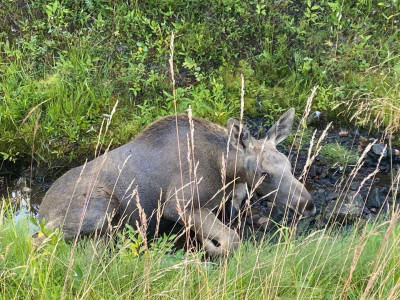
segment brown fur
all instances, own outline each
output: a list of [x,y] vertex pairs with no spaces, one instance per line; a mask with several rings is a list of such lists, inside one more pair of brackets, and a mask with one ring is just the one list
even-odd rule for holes
[[[51,229],[62,228],[65,238],[72,238],[78,234],[87,234],[98,231],[103,232],[108,228],[110,217],[133,225],[146,223],[147,232],[153,234],[157,229],[157,209],[162,216],[159,226],[162,229],[168,221],[177,222],[191,229],[211,255],[222,256],[239,243],[238,234],[218,220],[214,213],[224,200],[224,195],[232,192],[233,182],[250,186],[268,166],[263,163],[258,166],[260,155],[270,155],[250,135],[246,128],[240,129],[238,121],[230,119],[227,129],[199,118],[193,118],[193,128],[188,117],[183,115],[165,117],[149,125],[136,139],[93,160],[85,165],[70,170],[56,181],[47,192],[39,209],[39,219],[45,219],[46,227]],[[304,197],[310,202],[309,195],[293,193],[299,203]],[[225,179],[221,178],[221,170],[225,170]],[[179,140],[178,147],[177,128]],[[224,186],[223,182],[230,185]]]

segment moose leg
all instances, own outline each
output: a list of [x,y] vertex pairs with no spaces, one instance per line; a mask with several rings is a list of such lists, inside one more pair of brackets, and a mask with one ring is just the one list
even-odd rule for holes
[[230,217],[230,222],[234,222],[233,221],[237,216],[241,208],[243,202],[247,197],[247,185],[244,183],[240,183],[238,184],[237,184],[234,190],[234,193],[231,202],[232,202],[231,206]]
[[179,214],[177,208],[172,205],[177,202],[173,201],[166,206],[163,214],[165,218],[179,223],[184,226],[190,226],[190,229],[195,232],[197,239],[201,242],[208,253],[213,256],[223,256],[229,253],[232,249],[236,248],[239,242],[239,236],[236,232],[225,225],[208,209],[204,208],[191,210],[185,210]]

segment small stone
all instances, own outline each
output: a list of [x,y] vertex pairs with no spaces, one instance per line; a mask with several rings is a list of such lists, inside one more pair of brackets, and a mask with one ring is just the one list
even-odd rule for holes
[[31,188],[30,188],[26,186],[21,189],[22,191],[22,192],[26,193],[30,193],[31,192]]
[[376,213],[376,208],[370,208],[370,211],[374,213]]
[[372,212],[367,208],[369,207],[364,206],[363,211],[363,212],[368,215]]
[[315,111],[313,112],[309,115],[307,119],[307,123],[310,124],[320,121],[321,113],[320,111]]
[[380,156],[382,155],[382,152],[383,154],[384,159],[387,155],[387,150],[385,146],[386,145],[380,144],[376,144],[374,145],[373,145],[372,149],[374,153]]
[[359,142],[360,146],[365,147],[369,144],[369,141],[367,137],[361,136],[360,137]]
[[23,187],[27,185],[27,179],[25,177],[21,177],[19,178],[18,178],[16,182],[16,186],[21,187]]
[[366,202],[366,204],[369,208],[370,207],[380,208],[382,204],[385,200],[386,195],[381,190],[379,187],[373,187],[371,192]]
[[358,144],[357,150],[360,152],[362,152],[364,148],[363,146],[359,145]]
[[395,156],[396,156],[400,155],[400,151],[398,149],[394,149],[394,152],[393,152]]
[[329,173],[329,168],[327,167],[325,167],[322,171],[319,177],[319,178],[323,179],[326,178]]
[[327,201],[334,200],[332,199],[337,199],[338,197],[338,193],[332,192],[333,193],[329,193],[326,198]]
[[395,138],[395,136],[390,134],[389,133],[386,137],[387,140],[393,141]]
[[117,51],[121,53],[122,52],[126,50],[127,48],[127,46],[125,45],[117,45],[116,47]]
[[349,131],[344,129],[343,129],[339,131],[338,135],[342,137],[346,137],[349,136]]
[[270,218],[276,222],[280,222],[283,218],[284,214],[284,212],[280,210],[277,206],[274,206],[272,210],[271,209]]
[[265,217],[263,217],[259,218],[256,222],[257,227],[258,226],[262,226],[262,225],[267,223],[269,222],[269,218]]
[[248,217],[255,218],[259,216],[260,212],[260,210],[259,209],[255,207],[251,207],[251,208],[246,210],[246,217]]
[[354,183],[350,186],[350,190],[354,191],[358,190],[359,186],[360,185],[356,185],[360,183]]
[[363,212],[364,203],[362,197],[354,191],[350,191],[348,194],[341,197],[335,200],[331,200],[328,204],[323,213],[323,219],[327,222],[345,222],[348,224],[353,222],[359,219]]

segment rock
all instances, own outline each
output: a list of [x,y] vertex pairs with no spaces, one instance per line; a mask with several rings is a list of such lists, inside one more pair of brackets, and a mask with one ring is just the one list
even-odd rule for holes
[[385,138],[390,141],[391,141],[395,140],[395,136],[393,135],[388,134]]
[[367,137],[361,136],[360,136],[359,140],[359,144],[362,148],[366,147],[369,143],[369,141]]
[[18,178],[15,182],[15,187],[17,188],[21,188],[28,185],[29,184],[27,178],[23,177]]
[[339,222],[340,223],[351,223],[359,219],[363,212],[364,203],[362,197],[354,191],[350,191],[348,194],[334,200],[332,199],[328,204],[323,213],[323,221],[327,223]]
[[363,213],[367,215],[371,214],[371,212],[366,205],[365,207],[364,205],[363,212]]
[[400,151],[398,149],[394,149],[394,153],[393,151],[394,156],[396,156],[400,155]]
[[263,217],[259,218],[256,222],[256,224],[260,226],[265,223],[269,222],[269,218],[265,217]]
[[373,187],[369,196],[366,202],[366,204],[369,208],[373,207],[376,208],[380,208],[385,200],[386,195],[381,190],[379,187]]
[[338,198],[338,193],[334,192],[332,192],[328,194],[326,198],[327,202],[328,201],[334,200]]
[[359,184],[359,182],[355,182],[351,184],[350,189],[350,190],[354,191],[358,190],[360,182]]
[[121,53],[125,51],[127,48],[127,46],[125,45],[120,45],[122,44],[116,46],[117,51]]
[[319,178],[323,179],[326,178],[329,173],[329,168],[327,167],[325,167],[322,171],[319,177]]
[[256,221],[256,225],[264,229],[269,229],[273,226],[273,222],[271,222],[269,218],[266,217],[262,217]]
[[385,148],[385,145],[381,144],[374,144],[372,147],[372,151],[377,155],[380,157],[382,154],[383,152],[383,157],[384,159],[387,155],[387,148]]
[[321,118],[321,112],[319,111],[314,111],[308,116],[307,120],[307,124],[314,124],[319,122]]
[[268,201],[267,200],[266,207],[270,210],[272,210],[274,206],[273,203],[272,203]]
[[275,205],[272,209],[270,218],[276,222],[280,222],[283,218],[284,214],[284,212],[283,212],[276,206]]
[[259,209],[255,207],[251,207],[251,208],[246,210],[246,217],[255,218],[259,216],[260,212],[260,210]]
[[344,129],[341,129],[338,134],[340,137],[345,137],[349,136],[349,131]]

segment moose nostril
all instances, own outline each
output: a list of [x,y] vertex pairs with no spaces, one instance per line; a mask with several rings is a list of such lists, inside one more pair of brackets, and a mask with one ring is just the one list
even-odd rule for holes
[[213,239],[213,240],[210,241],[217,247],[220,247],[221,245],[218,241]]
[[306,205],[305,210],[310,211],[312,211],[314,208],[315,207],[313,202],[310,200],[308,200]]
[[312,200],[308,200],[304,210],[303,213],[306,216],[314,216],[316,213],[316,208]]

